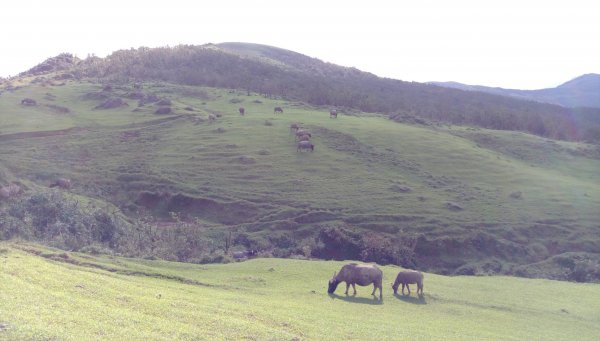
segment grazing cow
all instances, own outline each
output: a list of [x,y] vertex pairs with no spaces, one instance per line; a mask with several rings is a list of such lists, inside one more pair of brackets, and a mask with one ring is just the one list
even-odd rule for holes
[[237,251],[232,253],[233,258],[239,261],[239,260],[243,260],[257,255],[258,252],[255,250],[247,250],[243,251]]
[[423,295],[423,274],[418,271],[402,271],[398,273],[395,281],[392,285],[393,291],[394,289],[394,294],[397,294],[397,291],[400,284],[402,284],[402,295],[404,295],[404,291],[405,285],[408,290],[408,295],[410,295],[410,291],[409,284],[417,284],[417,295]]
[[307,141],[300,141],[297,146],[297,152],[301,150],[310,150],[312,153],[314,150],[314,146],[311,142]]
[[275,107],[274,110],[275,115],[277,113],[283,113],[283,109],[280,107]]
[[209,114],[208,117],[209,122],[212,122],[216,120],[217,116],[214,114]]
[[290,132],[295,131],[297,132],[301,127],[300,128],[300,124],[296,123],[292,123],[290,126]]
[[332,109],[331,111],[330,109],[330,118],[337,118],[337,111],[336,109]]
[[298,139],[302,136],[307,136],[312,137],[311,133],[309,131],[300,129],[296,131],[296,139]]
[[54,183],[50,184],[49,188],[58,187],[64,189],[70,189],[72,185],[70,179],[62,178],[58,178]]
[[244,116],[245,114],[245,108],[241,107],[240,106],[239,111],[240,115]]
[[346,289],[345,293],[347,296],[350,285],[352,285],[354,291],[354,295],[356,295],[356,290],[355,285],[366,286],[372,284],[374,285],[372,295],[375,295],[376,289],[379,289],[380,293],[380,299],[382,299],[382,284],[383,272],[374,264],[363,264],[351,263],[343,266],[338,274],[334,273],[333,277],[329,282],[328,293],[333,294],[340,282],[346,282]]

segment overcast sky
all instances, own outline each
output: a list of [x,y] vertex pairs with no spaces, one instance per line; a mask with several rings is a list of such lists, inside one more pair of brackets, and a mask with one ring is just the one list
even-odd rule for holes
[[61,0],[20,0],[2,2],[0,16],[1,47],[0,76],[15,75],[32,67],[47,58],[63,52],[71,52],[84,59],[89,53],[103,57],[118,49],[227,42],[233,41],[266,44],[291,50],[335,64],[350,66],[382,76],[409,81],[455,81],[471,84],[527,89],[553,87],[585,73],[600,73],[600,1],[584,0],[554,1],[503,0],[499,1],[454,0],[326,1],[322,0],[284,1],[221,0],[203,1],[164,0],[158,1],[97,0],[92,2]]

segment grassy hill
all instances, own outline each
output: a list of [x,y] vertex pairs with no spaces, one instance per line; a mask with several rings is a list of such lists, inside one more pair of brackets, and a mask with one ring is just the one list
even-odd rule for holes
[[[236,248],[253,247],[284,257],[294,254],[328,257],[341,245],[356,250],[346,258],[399,262],[397,254],[380,254],[407,248],[420,268],[445,273],[501,273],[572,280],[580,265],[596,264],[600,248],[598,232],[600,217],[600,152],[597,145],[556,141],[517,132],[498,131],[438,124],[399,124],[386,116],[347,110],[337,119],[330,119],[326,109],[297,102],[265,98],[254,93],[156,82],[141,83],[141,89],[128,82],[105,87],[98,83],[66,80],[36,83],[34,77],[23,78],[16,88],[0,95],[0,180],[4,184],[18,180],[27,190],[20,202],[35,203],[34,193],[49,193],[48,185],[58,177],[72,178],[74,187],[64,195],[82,204],[91,197],[95,207],[112,204],[132,219],[151,214],[158,220],[154,224],[169,233],[182,226],[196,233],[184,241],[169,235],[177,249],[223,250],[229,233]],[[314,152],[298,152],[289,125],[297,121],[313,133]],[[18,201],[4,202],[4,214],[31,225]],[[198,261],[198,257],[157,248],[153,253],[171,259]],[[117,98],[127,103],[111,109],[96,109],[109,98]],[[171,115],[156,115],[160,99],[170,101]],[[36,99],[37,106],[20,105],[22,98]],[[273,114],[274,106],[283,106],[284,114]],[[246,116],[237,113],[240,105],[246,108]],[[209,113],[220,116],[213,122],[208,119]],[[47,222],[39,222],[38,229],[46,229]]]
[[[549,104],[479,92],[460,91],[426,84],[383,78],[352,68],[343,67],[303,55],[299,53],[265,45],[242,43],[224,43],[198,46],[183,45],[174,47],[133,49],[116,51],[105,58],[90,57],[82,61],[69,54],[63,54],[45,61],[20,76],[34,76],[39,83],[55,80],[88,78],[113,82],[158,81],[199,86],[240,89],[266,95],[292,99],[316,105],[326,105],[350,108],[363,111],[423,117],[431,120],[503,130],[525,131],[541,136],[565,140],[595,142],[600,141],[600,109],[573,109]],[[58,73],[47,76],[52,69]]]
[[54,339],[69,340],[102,339],[158,339],[198,340],[252,339],[289,340],[379,339],[383,340],[412,339],[479,340],[484,339],[595,340],[600,332],[600,289],[599,285],[503,277],[451,277],[425,274],[424,296],[420,299],[415,296],[394,296],[389,285],[400,268],[393,266],[384,266],[384,296],[381,302],[370,296],[371,288],[358,287],[356,296],[346,297],[340,287],[332,297],[326,293],[326,282],[334,271],[338,270],[344,262],[334,262],[276,259],[256,259],[245,262],[220,265],[199,265],[72,253],[27,244],[2,242],[0,246],[0,339]]

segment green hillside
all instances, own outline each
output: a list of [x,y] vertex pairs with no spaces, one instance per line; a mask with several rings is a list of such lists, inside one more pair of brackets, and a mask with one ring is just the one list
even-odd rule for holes
[[28,244],[0,243],[0,340],[86,340],[90,339],[219,340],[231,339],[264,340],[396,340],[400,339],[425,340],[437,339],[452,340],[510,339],[557,340],[596,340],[600,330],[600,289],[599,285],[503,277],[453,277],[425,274],[424,297],[393,295],[389,285],[400,268],[392,266],[384,266],[384,294],[381,302],[370,296],[371,288],[358,287],[356,296],[345,296],[340,287],[332,297],[326,293],[326,282],[333,272],[340,269],[343,262],[333,262],[275,259],[257,259],[245,262],[220,265],[202,265],[130,259],[110,256],[93,256],[44,248]]
[[[329,119],[328,109],[291,101],[272,99],[242,91],[147,82],[135,87],[130,83],[115,83],[106,88],[101,84],[73,80],[33,81],[34,77],[25,78],[0,95],[0,182],[20,182],[26,190],[20,199],[4,201],[2,215],[28,227],[14,235],[32,239],[50,239],[53,245],[67,247],[59,224],[78,224],[56,214],[51,221],[27,220],[42,195],[62,192],[65,200],[97,208],[111,204],[109,211],[121,210],[127,217],[124,226],[151,214],[154,220],[143,227],[169,245],[142,243],[148,251],[122,246],[124,253],[198,262],[203,257],[197,250],[215,255],[234,249],[254,248],[278,256],[302,255],[329,258],[349,258],[409,265],[443,273],[497,273],[587,281],[600,279],[597,263],[600,246],[598,232],[600,217],[600,153],[597,145],[556,141],[521,133],[436,124],[400,124],[382,115],[345,110],[337,119]],[[289,125],[297,121],[312,132],[315,152],[298,152]],[[71,178],[74,186],[69,192],[47,188],[58,177]],[[127,103],[112,109],[95,109],[111,97]],[[159,107],[171,107],[170,115],[155,114]],[[23,98],[35,99],[37,106],[20,105]],[[274,106],[282,106],[284,114],[273,114]],[[246,116],[238,114],[239,106],[246,108]],[[208,119],[210,114],[218,116],[214,122]],[[335,253],[340,247],[350,253]],[[177,234],[185,229],[187,238]],[[575,273],[585,271],[583,278]]]
[[[69,54],[62,54],[47,60],[20,75],[24,77],[32,76],[39,83],[57,80],[90,78],[107,82],[126,82],[157,81],[198,86],[241,89],[273,97],[292,99],[315,105],[326,105],[356,109],[361,111],[386,113],[391,116],[397,114],[462,125],[468,125],[501,130],[524,131],[541,136],[563,140],[595,142],[600,142],[600,108],[574,109],[524,99],[478,92],[464,91],[425,84],[378,77],[370,73],[321,61],[296,52],[264,45],[244,43],[222,43],[198,46],[184,45],[172,47],[127,49],[116,51],[104,58],[92,57],[81,60]],[[58,73],[49,75],[53,71]]]

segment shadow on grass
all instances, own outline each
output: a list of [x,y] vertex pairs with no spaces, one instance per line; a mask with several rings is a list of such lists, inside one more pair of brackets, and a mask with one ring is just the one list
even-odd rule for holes
[[426,300],[424,295],[419,295],[415,297],[416,296],[403,295],[396,293],[393,295],[398,299],[405,302],[415,304],[423,305],[427,304]]
[[351,295],[346,295],[340,296],[342,295],[333,294],[329,294],[329,296],[333,299],[339,299],[347,302],[365,304],[376,305],[380,305],[384,302],[377,297],[372,295],[372,298],[362,297],[358,297]]

